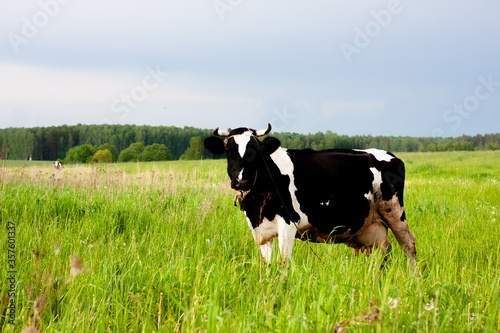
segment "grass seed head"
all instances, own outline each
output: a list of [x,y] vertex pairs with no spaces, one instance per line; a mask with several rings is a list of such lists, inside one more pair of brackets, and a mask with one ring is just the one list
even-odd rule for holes
[[60,245],[57,243],[53,243],[54,247],[54,252],[55,256],[59,256],[58,255],[60,251]]
[[42,257],[46,255],[46,254],[47,253],[36,250],[31,250],[32,254],[34,255],[36,259],[40,259]]
[[33,323],[28,326],[25,326],[21,332],[22,333],[40,333],[40,331],[35,327]]
[[81,259],[76,255],[74,254],[70,256],[70,263],[69,267],[70,271],[70,279],[72,279],[83,272],[83,268],[81,264]]

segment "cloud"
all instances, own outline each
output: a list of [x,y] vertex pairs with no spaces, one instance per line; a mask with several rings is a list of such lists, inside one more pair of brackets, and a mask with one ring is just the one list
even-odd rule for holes
[[217,119],[232,120],[227,126],[234,126],[234,122],[248,120],[243,115],[251,116],[260,104],[260,100],[253,97],[251,93],[245,94],[231,86],[230,82],[206,80],[177,73],[171,77],[165,73],[155,81],[152,77],[155,68],[159,70],[155,65],[147,66],[141,71],[127,72],[86,71],[75,69],[62,69],[5,63],[0,63],[0,72],[3,78],[0,82],[2,97],[0,101],[0,111],[3,117],[1,127],[17,126],[37,126],[44,126],[83,123],[131,123],[155,125],[202,126],[208,122],[215,124]]
[[386,108],[384,101],[346,101],[336,100],[334,101],[327,101],[323,102],[322,107],[322,116],[327,118],[345,115],[352,115],[356,116],[373,115],[378,114]]
[[[7,37],[9,33],[22,34],[26,20],[42,25],[15,53],[7,38],[0,39],[0,47],[7,52],[0,53],[0,112],[18,125],[23,123],[16,114],[22,111],[29,116],[29,124],[99,123],[106,119],[114,123],[213,127],[262,126],[274,119],[275,128],[303,133],[329,130],[352,134],[360,133],[395,134],[429,134],[433,128],[425,119],[440,118],[445,109],[464,96],[463,91],[481,75],[500,77],[500,47],[494,41],[499,25],[496,14],[500,8],[499,1],[457,2],[452,1],[400,0],[402,11],[384,24],[383,14],[391,1],[377,0],[368,2],[319,0],[314,2],[295,0],[221,1],[232,6],[221,19],[212,0],[202,2],[150,0],[66,1],[46,23],[40,21],[43,16],[41,3],[54,3],[60,0],[27,1],[6,0],[0,15],[0,35]],[[353,54],[351,63],[347,63],[339,47],[341,42],[354,43],[360,39],[357,32],[372,28],[378,21],[381,31],[374,35],[372,29],[359,54]],[[156,86],[152,80],[144,87],[147,68],[157,67],[171,74]],[[470,117],[461,129],[468,132],[484,132],[492,122],[478,123]],[[129,110],[112,108],[112,102],[132,94],[136,95]],[[474,116],[497,114],[496,100],[493,96]],[[15,123],[3,121],[0,126],[5,127]]]
[[72,70],[42,67],[9,63],[0,63],[0,69],[3,79],[0,83],[0,90],[5,94],[2,98],[2,103],[12,103],[29,101],[31,103],[53,103],[102,101],[109,98],[113,86],[119,86],[123,79],[121,76],[114,76],[96,72],[94,73],[76,69]]

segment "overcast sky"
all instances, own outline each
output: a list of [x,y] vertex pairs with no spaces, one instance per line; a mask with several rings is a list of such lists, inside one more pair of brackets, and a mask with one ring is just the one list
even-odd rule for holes
[[456,136],[500,132],[500,1],[496,0],[329,0],[306,1],[302,0],[105,0],[3,0],[0,16],[0,128],[85,124],[124,124],[234,128],[239,127],[265,128],[269,121],[276,131],[307,133],[331,131],[341,134],[360,135]]

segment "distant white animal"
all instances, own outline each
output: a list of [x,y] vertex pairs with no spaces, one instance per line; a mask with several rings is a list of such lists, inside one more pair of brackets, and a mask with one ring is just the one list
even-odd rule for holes
[[54,164],[54,168],[59,170],[62,169],[62,162],[58,161],[55,161]]

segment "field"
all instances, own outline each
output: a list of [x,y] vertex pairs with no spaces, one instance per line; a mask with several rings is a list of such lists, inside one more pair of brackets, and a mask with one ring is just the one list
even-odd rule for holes
[[[393,248],[385,265],[381,269],[382,256],[377,252],[369,257],[354,255],[354,251],[343,245],[327,245],[296,242],[290,268],[276,262],[260,267],[259,254],[242,212],[233,205],[234,193],[229,187],[225,161],[209,161],[67,166],[56,172],[50,164],[8,161],[0,171],[0,285],[1,332],[19,332],[24,328],[33,332],[309,332],[461,332],[498,332],[500,326],[500,152],[454,152],[450,153],[412,153],[398,154],[406,163],[407,175],[405,201],[409,226],[416,238],[417,264],[413,268],[391,234]],[[16,304],[14,324],[9,323],[10,304]],[[7,296],[10,292],[16,294],[12,303]]]

